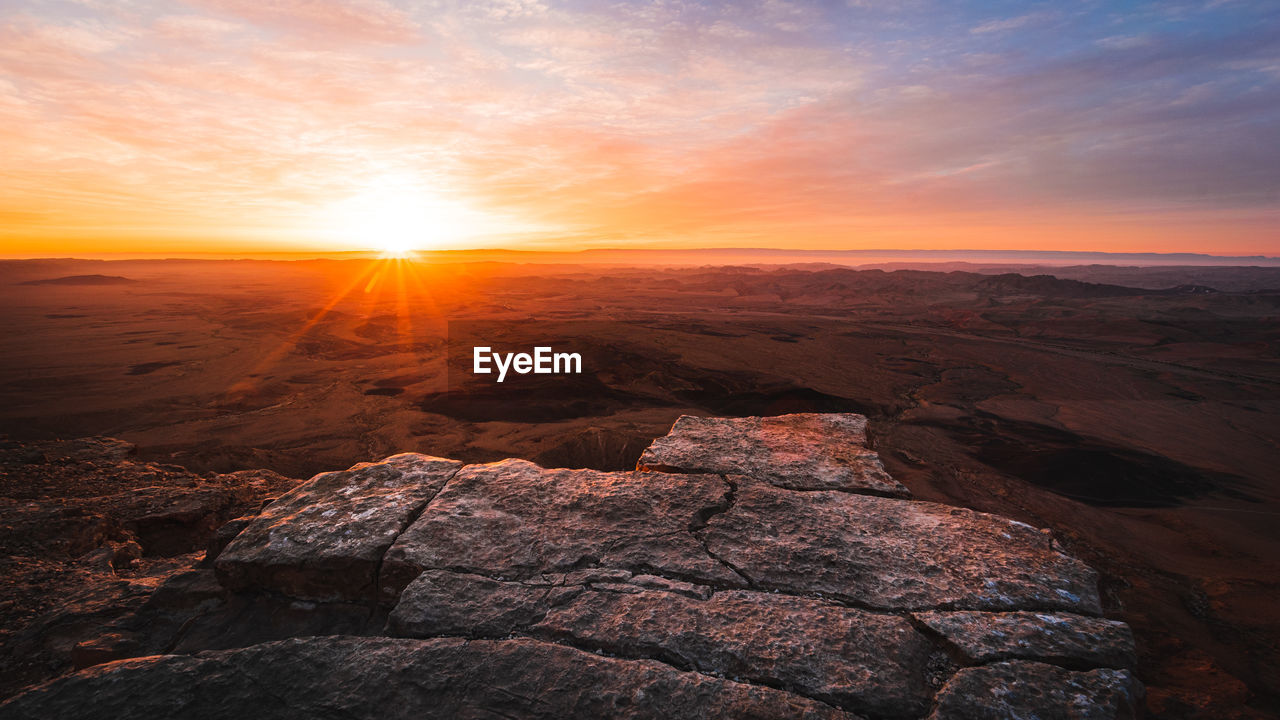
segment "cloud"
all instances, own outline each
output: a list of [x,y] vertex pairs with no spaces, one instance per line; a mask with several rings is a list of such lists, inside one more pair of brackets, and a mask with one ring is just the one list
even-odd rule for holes
[[1106,49],[1117,50],[1125,50],[1137,48],[1152,44],[1153,39],[1150,35],[1142,34],[1137,35],[1123,35],[1109,36],[1095,41],[1095,44]]
[[418,25],[407,12],[383,0],[273,0],[269,3],[258,0],[197,0],[200,6],[216,12],[232,16],[266,27],[285,32],[310,36],[337,44],[364,43],[410,44],[419,40]]
[[970,29],[970,33],[977,35],[1010,31],[1049,19],[1053,15],[1043,12],[1035,12],[1009,18],[990,20]]
[[[1280,101],[1275,55],[1280,25],[1266,21],[1194,31],[1126,18],[1033,14],[993,21],[916,2],[845,8],[788,3],[567,5],[550,2],[391,4],[381,2],[198,0],[191,11],[141,1],[62,14],[38,2],[0,22],[0,167],[7,187],[0,212],[40,209],[33,218],[76,217],[88,227],[172,227],[174,223],[301,236],[327,208],[389,176],[408,176],[477,207],[585,238],[710,241],[781,237],[836,244],[850,237],[977,237],[979,227],[1091,222],[1143,213],[1187,216],[1252,218],[1276,202],[1280,187],[1280,149],[1268,138]],[[1034,26],[1052,19],[1060,40],[1046,48]]]
[[166,39],[180,41],[201,41],[244,31],[244,27],[239,24],[211,17],[186,14],[188,15],[168,15],[157,18],[151,29]]

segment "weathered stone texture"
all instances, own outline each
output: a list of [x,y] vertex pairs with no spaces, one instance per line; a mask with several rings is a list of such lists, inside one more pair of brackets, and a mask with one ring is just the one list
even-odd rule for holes
[[943,505],[834,492],[793,492],[739,477],[736,503],[730,511],[712,518],[701,534],[709,550],[760,588],[823,594],[875,609],[918,610],[941,608],[999,610],[1030,609],[1064,610],[1096,615],[1100,610],[1094,571],[1056,549],[1049,536],[1027,525],[989,514]]
[[306,638],[261,644],[241,650],[205,653],[195,656],[159,656],[104,665],[55,681],[0,705],[0,717],[10,720],[73,718],[80,720],[241,720],[245,718],[343,718],[347,720],[530,718],[557,720],[572,718],[734,718],[765,720],[780,718],[838,718],[851,717],[823,704],[780,691],[682,671],[651,661],[625,661],[527,639],[469,642],[462,639]]
[[[489,718],[980,718],[1129,718],[1139,709],[1143,687],[1133,677],[1134,639],[1125,624],[1102,619],[1094,571],[1063,552],[1046,532],[993,514],[907,499],[866,446],[865,418],[844,414],[727,419],[685,418],[648,449],[635,472],[547,469],[519,459],[475,466],[411,453],[316,476],[262,509],[225,525],[208,545],[214,569],[172,574],[146,600],[130,596],[131,615],[67,646],[79,666],[106,663],[29,691],[0,707],[0,718]],[[193,652],[115,663],[117,657]]]
[[699,597],[688,595],[682,587],[661,591],[632,583],[635,579],[601,573],[568,579],[544,578],[522,582],[502,582],[473,575],[428,570],[405,590],[389,621],[391,634],[424,637],[439,635],[498,637],[518,633],[629,658],[655,658],[680,667],[790,690],[845,708],[886,717],[919,717],[927,708],[931,696],[924,673],[933,646],[909,622],[896,615],[870,613],[817,600],[772,593],[730,590]]
[[1011,661],[960,670],[938,694],[937,704],[929,720],[1007,720],[1011,718],[1036,718],[1040,720],[1127,720],[1138,717],[1142,690],[1129,671],[1104,668],[1084,672],[1067,670],[1056,666],[1037,662]]
[[220,581],[231,590],[269,590],[301,599],[358,601],[374,598],[378,571],[383,555],[407,525],[462,467],[460,462],[416,454],[400,454],[377,463],[359,464],[346,471],[319,474],[272,503],[229,543],[214,562]]
[[962,611],[958,612],[916,612],[915,617],[958,649],[969,663],[981,663],[1014,658],[1037,659],[1067,665],[1122,668],[1131,667],[1136,663],[1135,642],[1131,631],[1125,623],[1067,613],[1020,612],[1000,612],[996,613]]
[[685,415],[680,417],[667,435],[654,441],[643,453],[638,468],[674,472],[705,472],[742,475],[784,488],[806,490],[842,490],[898,497],[908,497],[910,492],[885,471],[876,453],[867,448],[866,417],[854,414],[794,414],[774,417],[708,418]]
[[689,530],[726,505],[730,486],[719,476],[580,470],[547,470],[524,460],[510,460],[464,468],[388,552],[383,567],[383,600],[393,602],[403,588],[423,569],[441,568],[473,571],[496,577],[524,578],[543,573],[561,573],[581,568],[606,567],[636,570],[657,569],[659,574],[723,585],[742,584],[737,575],[709,556]]

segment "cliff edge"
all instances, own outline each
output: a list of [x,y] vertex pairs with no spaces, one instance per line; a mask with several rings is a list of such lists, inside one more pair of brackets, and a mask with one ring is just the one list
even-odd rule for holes
[[867,441],[865,417],[848,414],[805,414],[759,418],[680,418],[666,436],[651,443],[634,472],[546,469],[520,459],[477,465],[408,453],[317,476],[218,530],[199,567],[172,572],[138,605],[74,648],[81,670],[28,690],[0,705],[0,718],[479,717],[537,718],[594,717],[1130,718],[1140,713],[1142,686],[1133,676],[1134,641],[1127,625],[1102,618],[1094,571],[1062,551],[1048,532],[994,515],[916,500],[886,473]]

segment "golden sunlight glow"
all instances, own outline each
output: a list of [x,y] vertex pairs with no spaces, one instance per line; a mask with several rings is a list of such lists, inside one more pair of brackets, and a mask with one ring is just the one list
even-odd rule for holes
[[391,258],[410,258],[415,247],[411,242],[404,241],[389,237],[382,243],[381,252],[382,257]]
[[332,207],[328,232],[333,240],[349,247],[376,250],[389,257],[405,257],[414,251],[456,246],[491,230],[492,221],[484,215],[419,183],[401,178],[391,177],[377,180],[363,190]]

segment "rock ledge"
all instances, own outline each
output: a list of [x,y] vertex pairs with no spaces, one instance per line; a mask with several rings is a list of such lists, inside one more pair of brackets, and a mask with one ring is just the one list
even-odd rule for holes
[[2,718],[489,717],[967,718],[971,717],[1130,718],[1141,706],[1142,687],[1133,676],[1133,637],[1125,625],[1102,618],[1094,572],[1060,550],[1047,533],[1007,518],[910,499],[867,445],[865,417],[843,414],[724,419],[683,417],[644,452],[636,472],[546,469],[519,459],[478,466],[411,453],[314,477],[252,516],[227,525],[200,569],[175,576],[83,653],[87,663],[107,662],[25,692],[0,706]]

